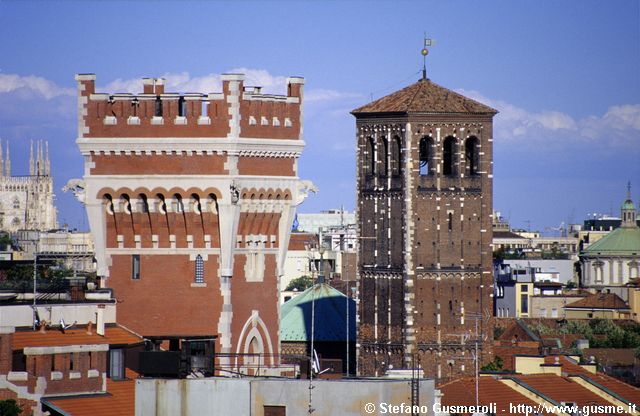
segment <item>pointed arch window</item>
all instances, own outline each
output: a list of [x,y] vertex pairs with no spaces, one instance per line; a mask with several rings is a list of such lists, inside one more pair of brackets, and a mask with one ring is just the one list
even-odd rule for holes
[[475,176],[479,174],[479,144],[478,139],[474,136],[468,138],[465,142],[465,170],[467,175],[471,176]]
[[204,283],[204,264],[202,256],[198,254],[196,257],[195,264],[195,283]]
[[419,145],[419,167],[421,176],[428,176],[433,168],[432,163],[433,154],[432,156],[432,146],[433,142],[431,138],[425,136],[420,140]]
[[443,174],[451,176],[455,174],[455,168],[454,170],[455,162],[455,137],[449,136],[444,140],[443,151]]

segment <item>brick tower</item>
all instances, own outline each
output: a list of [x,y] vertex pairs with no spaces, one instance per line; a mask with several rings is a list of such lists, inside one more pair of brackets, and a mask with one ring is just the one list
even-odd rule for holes
[[379,375],[391,368],[398,369],[421,365],[427,375],[441,382],[458,375],[473,373],[475,343],[486,358],[492,338],[491,313],[492,227],[492,120],[497,111],[436,84],[424,76],[418,82],[355,110],[358,149],[357,154],[357,221],[361,238],[358,263],[360,300],[359,313],[358,366],[361,374]]
[[96,93],[94,74],[77,74],[79,123],[77,143],[85,161],[84,181],[73,181],[68,185],[85,204],[96,248],[97,270],[103,287],[112,288],[118,301],[118,322],[143,335],[219,335],[217,353],[264,353],[263,365],[276,365],[279,348],[279,281],[296,207],[306,196],[312,184],[297,177],[298,159],[303,148],[302,131],[303,78],[288,78],[288,94],[284,96],[262,94],[259,87],[245,87],[243,74],[222,75],[222,93],[165,93],[163,79],[143,79],[143,94]]

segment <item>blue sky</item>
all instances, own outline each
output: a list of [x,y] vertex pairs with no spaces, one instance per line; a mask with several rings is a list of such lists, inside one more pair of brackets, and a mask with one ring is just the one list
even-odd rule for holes
[[96,72],[98,87],[110,92],[142,90],[137,79],[147,76],[166,76],[170,89],[181,92],[197,88],[219,92],[218,74],[244,68],[251,83],[259,83],[272,92],[284,93],[284,76],[299,75],[306,77],[305,136],[307,146],[300,162],[300,177],[313,180],[321,191],[300,206],[304,213],[341,206],[353,210],[355,198],[355,123],[348,111],[418,80],[422,62],[420,51],[424,31],[437,41],[427,60],[431,80],[500,109],[495,121],[494,154],[494,206],[516,226],[542,229],[570,220],[580,223],[589,212],[617,213],[630,179],[636,203],[640,201],[640,1],[494,1],[246,2],[31,2],[0,2],[0,124],[0,138],[11,143],[13,174],[27,174],[29,140],[42,138],[50,143],[60,223],[87,229],[83,208],[71,196],[60,191],[68,179],[82,176],[83,162],[75,143],[76,128],[75,73]]

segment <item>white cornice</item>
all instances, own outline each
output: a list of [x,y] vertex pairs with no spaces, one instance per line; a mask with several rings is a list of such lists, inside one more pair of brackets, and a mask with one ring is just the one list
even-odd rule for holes
[[127,154],[141,154],[149,152],[183,152],[199,154],[206,154],[223,153],[250,156],[299,157],[306,143],[301,140],[279,139],[245,138],[207,138],[197,137],[177,138],[173,137],[151,138],[131,137],[133,138],[78,138],[76,141],[82,154],[89,156],[91,152],[98,153],[123,152]]

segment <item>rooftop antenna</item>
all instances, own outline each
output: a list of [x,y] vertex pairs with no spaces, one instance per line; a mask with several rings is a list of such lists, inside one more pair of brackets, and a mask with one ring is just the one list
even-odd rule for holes
[[433,39],[427,38],[426,31],[424,34],[424,45],[422,51],[421,49],[421,53],[423,57],[423,63],[422,78],[423,80],[427,80],[426,69],[426,57],[430,51],[426,48],[435,45],[435,43]]

